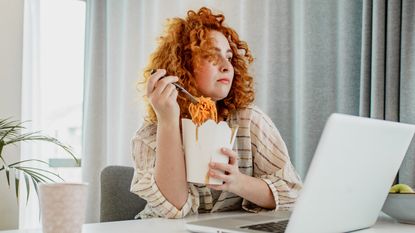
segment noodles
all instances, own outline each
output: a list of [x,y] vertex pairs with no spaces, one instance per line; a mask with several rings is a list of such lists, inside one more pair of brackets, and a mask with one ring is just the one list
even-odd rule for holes
[[191,116],[192,120],[195,125],[199,126],[209,119],[211,119],[217,122],[217,112],[215,102],[208,98],[202,96],[197,98],[199,102],[196,104],[190,103],[189,107],[188,109]]
[[[191,103],[190,104],[188,109],[192,119],[192,121],[196,126],[196,130],[195,134],[196,138],[196,143],[198,143],[198,130],[199,126],[203,124],[205,122],[210,119],[214,120],[217,124],[218,120],[217,111],[215,102],[210,99],[211,98],[201,96],[197,98],[199,103],[195,104]],[[209,184],[210,176],[208,171],[205,176],[205,184]]]

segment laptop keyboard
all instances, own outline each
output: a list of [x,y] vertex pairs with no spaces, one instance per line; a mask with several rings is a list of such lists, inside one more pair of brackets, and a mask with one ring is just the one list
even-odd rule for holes
[[288,223],[288,220],[283,220],[285,221],[274,222],[270,222],[259,224],[246,226],[240,227],[243,228],[253,230],[268,232],[278,233],[282,233],[285,232],[286,227]]

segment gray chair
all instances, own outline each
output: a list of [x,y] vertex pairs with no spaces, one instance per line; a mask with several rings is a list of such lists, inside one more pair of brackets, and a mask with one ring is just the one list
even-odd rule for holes
[[100,216],[100,222],[116,221],[125,220],[130,220],[134,219],[135,215],[145,207],[146,201],[129,191],[134,171],[134,168],[122,166],[106,166],[101,172],[101,193]]

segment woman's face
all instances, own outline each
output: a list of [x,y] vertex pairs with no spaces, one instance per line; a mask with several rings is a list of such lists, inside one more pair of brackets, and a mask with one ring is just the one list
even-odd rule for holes
[[195,77],[196,87],[201,94],[206,97],[211,97],[215,101],[223,99],[227,96],[230,90],[232,83],[234,75],[234,68],[231,63],[231,59],[233,55],[228,41],[224,35],[220,32],[216,31],[211,31],[208,36],[213,40],[213,44],[214,48],[217,52],[218,58],[217,64],[214,64],[214,61],[209,61],[208,58],[203,58],[200,65],[196,67],[194,73]]

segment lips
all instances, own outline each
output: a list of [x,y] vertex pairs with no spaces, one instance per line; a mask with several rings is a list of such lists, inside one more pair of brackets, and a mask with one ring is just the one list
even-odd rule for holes
[[227,78],[220,78],[222,79],[219,79],[216,81],[224,84],[229,84],[230,82],[231,81]]

